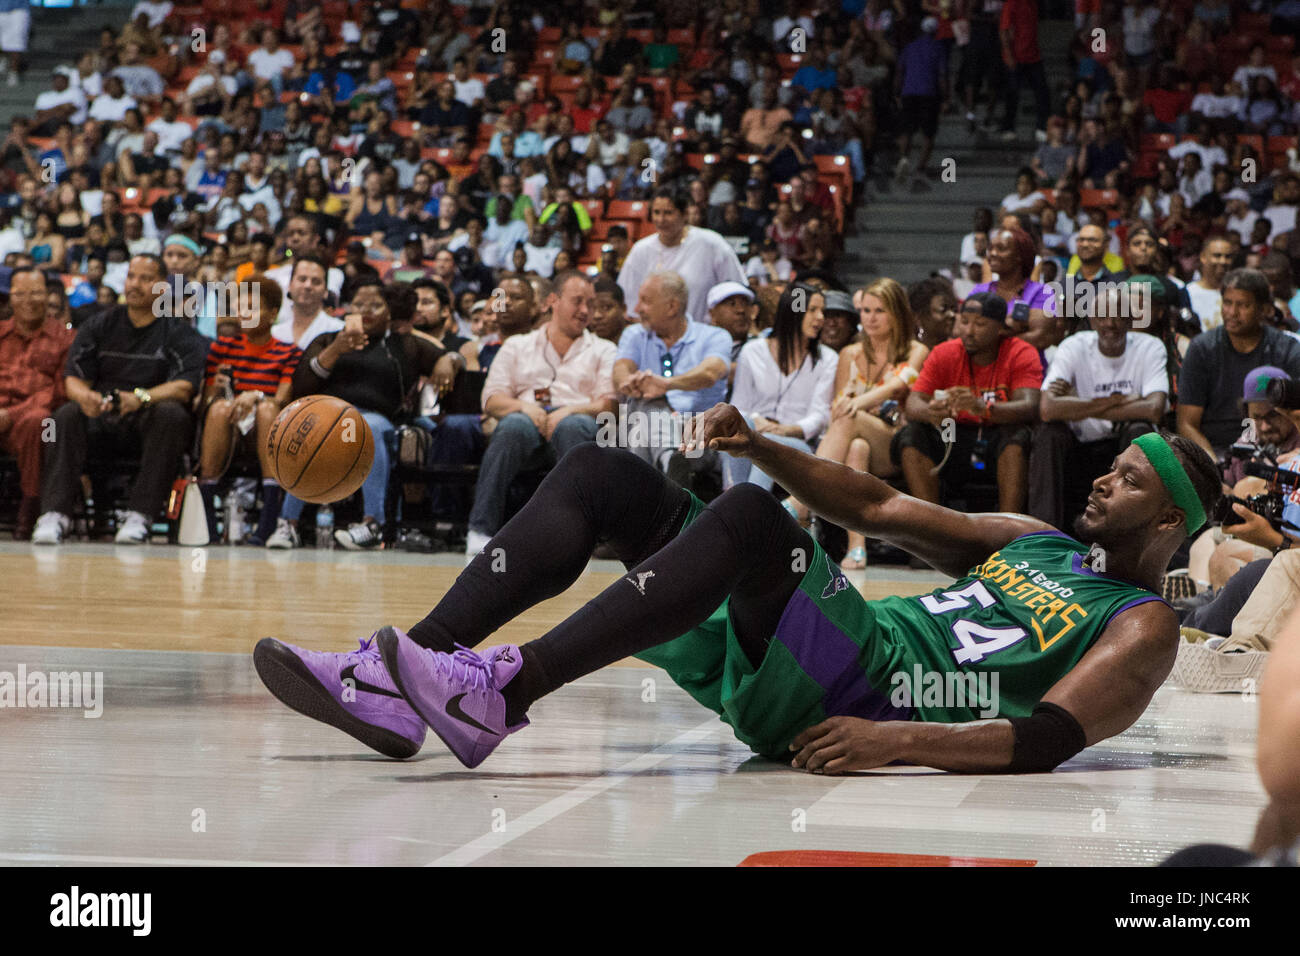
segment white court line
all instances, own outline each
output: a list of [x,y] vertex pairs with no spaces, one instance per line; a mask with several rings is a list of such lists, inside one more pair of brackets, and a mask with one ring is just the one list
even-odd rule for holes
[[319,862],[291,862],[260,860],[203,859],[138,857],[130,856],[101,856],[76,854],[8,853],[0,852],[0,862],[11,863],[84,863],[94,865],[169,866],[285,867],[311,867],[324,865]]
[[510,822],[505,832],[493,832],[486,834],[431,862],[426,866],[463,866],[472,863],[587,801],[620,784],[627,776],[647,770],[677,755],[686,747],[717,735],[722,725],[716,716],[655,749],[636,758],[597,780],[590,781],[571,791],[548,801]]

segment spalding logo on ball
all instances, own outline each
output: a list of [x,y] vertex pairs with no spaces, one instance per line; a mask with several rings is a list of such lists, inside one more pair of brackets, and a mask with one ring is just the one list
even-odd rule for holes
[[281,411],[269,431],[267,443],[273,476],[285,491],[304,501],[319,504],[332,503],[349,497],[361,487],[373,464],[375,447],[371,430],[359,411],[347,402],[331,396],[313,395],[293,401]]

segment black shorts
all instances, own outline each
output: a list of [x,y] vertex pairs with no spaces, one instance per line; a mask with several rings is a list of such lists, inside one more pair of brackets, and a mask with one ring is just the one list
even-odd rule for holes
[[911,134],[919,131],[928,138],[933,139],[936,135],[939,119],[940,101],[938,97],[916,96],[902,96],[901,101],[901,110],[899,119],[902,133]]
[[[955,441],[940,474],[941,482],[946,486],[955,488],[966,483],[996,482],[997,459],[1003,449],[1016,444],[1028,451],[1033,437],[1028,425],[960,425],[955,426]],[[893,436],[890,449],[891,459],[901,467],[902,450],[907,447],[914,447],[937,466],[943,461],[946,447],[939,429],[925,422],[909,422]]]

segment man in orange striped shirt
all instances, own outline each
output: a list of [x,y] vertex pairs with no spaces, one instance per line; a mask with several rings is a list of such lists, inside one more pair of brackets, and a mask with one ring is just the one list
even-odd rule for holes
[[[213,501],[217,482],[228,467],[236,448],[257,453],[263,476],[263,505],[255,538],[262,544],[273,532],[282,500],[282,490],[271,475],[265,438],[280,409],[289,402],[293,375],[302,353],[294,344],[279,341],[270,335],[282,302],[281,288],[263,275],[253,275],[247,282],[256,283],[257,299],[239,295],[241,335],[220,337],[209,347],[204,392],[206,406],[201,446],[199,486],[205,505],[211,541],[217,540]],[[253,426],[246,431],[240,423],[252,416]]]

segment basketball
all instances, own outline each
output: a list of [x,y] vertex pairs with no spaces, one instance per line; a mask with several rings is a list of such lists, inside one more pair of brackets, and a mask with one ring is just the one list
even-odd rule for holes
[[269,455],[275,477],[285,492],[309,503],[324,504],[346,499],[361,487],[372,466],[375,448],[370,428],[358,410],[343,400],[329,396],[311,395],[294,401],[282,410],[271,427],[267,440]]

